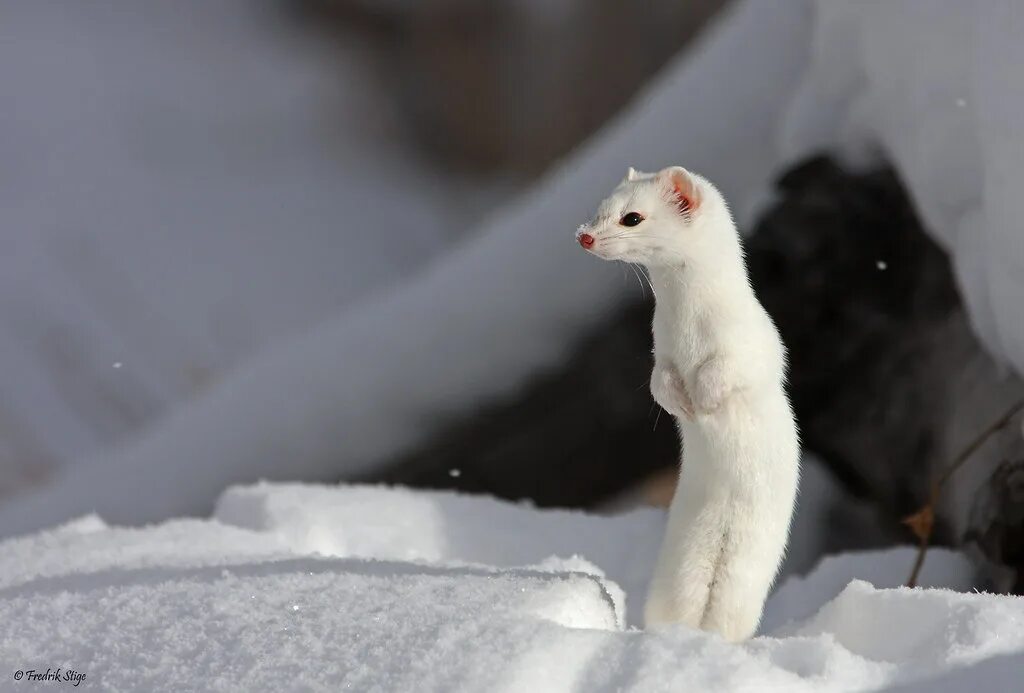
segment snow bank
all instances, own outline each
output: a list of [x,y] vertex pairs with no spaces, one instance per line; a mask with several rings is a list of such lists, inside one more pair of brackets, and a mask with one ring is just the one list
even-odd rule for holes
[[952,255],[955,271],[979,336],[994,354],[1024,374],[1024,321],[1020,320],[1024,290],[1024,236],[1020,225],[1019,191],[1024,181],[1024,123],[1021,119],[1021,67],[1024,63],[1024,47],[1019,40],[1024,22],[1014,3],[944,3],[939,11],[931,0],[907,0],[897,3],[849,3],[842,0],[816,0],[809,60],[780,125],[780,159],[789,160],[820,149],[841,149],[859,159],[881,154],[899,169],[926,227]]
[[[212,520],[180,520],[138,529],[111,528],[94,515],[46,532],[0,543],[0,672],[55,669],[85,673],[85,690],[276,690],[733,691],[740,690],[839,691],[872,689],[952,673],[960,685],[985,688],[989,681],[1008,680],[1012,657],[1024,657],[1024,599],[938,590],[878,589],[853,577],[873,574],[885,581],[909,567],[912,550],[846,556],[826,562],[804,581],[784,586],[769,602],[769,613],[797,616],[777,631],[739,646],[679,626],[644,632],[625,628],[614,579],[622,577],[632,602],[641,600],[651,562],[637,544],[656,545],[656,512],[641,512],[612,517],[539,510],[478,497],[388,489],[262,484],[226,491]],[[923,578],[963,580],[954,555],[935,551]],[[803,596],[803,605],[781,595],[791,588]]]
[[964,693],[964,691],[989,691],[1002,693],[1019,689],[1021,681],[1021,673],[1024,669],[1024,656],[1017,654],[996,656],[969,667],[960,668],[940,677],[914,681],[908,684],[896,685],[888,689],[893,693]]
[[[411,492],[380,487],[347,487],[342,489],[298,484],[262,484],[226,490],[217,504],[215,518],[223,523],[271,534],[280,543],[301,552],[333,556],[352,556],[507,567],[528,565],[570,570],[581,566],[625,589],[628,601],[623,607],[630,618],[640,616],[645,585],[659,548],[664,525],[663,512],[650,509],[635,510],[612,518],[575,511],[539,510],[530,506],[495,502],[492,498],[443,492]],[[585,556],[584,564],[569,559]]]
[[[912,549],[902,547],[883,550],[851,552],[824,557],[807,576],[790,575],[778,586],[768,602],[761,625],[761,631],[771,633],[782,632],[795,621],[801,621],[813,615],[820,605],[833,599],[854,579],[868,582],[878,588],[896,588],[905,584],[909,576],[915,553]],[[941,549],[930,549],[919,577],[919,585],[962,591],[973,590],[975,569],[965,555]]]
[[[9,592],[0,599],[0,622],[8,625],[0,636],[0,667],[6,677],[18,669],[53,665],[76,669],[108,690],[339,690],[442,690],[449,687],[489,691],[532,658],[535,666],[546,662],[553,684],[565,679],[592,654],[586,648],[573,652],[560,641],[571,628],[615,629],[614,612],[600,584],[588,576],[436,570],[404,564],[320,559],[193,570],[117,571]],[[546,639],[557,648],[558,659],[537,647]]]

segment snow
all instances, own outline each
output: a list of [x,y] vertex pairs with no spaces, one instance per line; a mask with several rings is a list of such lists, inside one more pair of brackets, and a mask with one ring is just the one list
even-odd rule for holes
[[[614,614],[599,583],[586,576],[518,572],[494,573],[436,569],[383,562],[321,559],[195,570],[104,574],[76,584],[46,584],[3,598],[2,622],[23,626],[0,641],[5,675],[28,662],[67,662],[113,691],[127,685],[133,690],[296,690],[311,686],[318,689],[391,690],[441,689],[445,680],[478,684],[508,678],[504,671],[532,653],[538,636],[573,629],[615,630]],[[467,650],[481,654],[474,663],[466,660]],[[54,638],[54,622],[62,623]],[[586,659],[586,650],[574,655]]]
[[[538,509],[482,497],[392,488],[263,484],[226,490],[210,520],[181,519],[141,528],[112,527],[93,514],[51,530],[0,542],[0,669],[6,677],[19,670],[57,668],[85,674],[84,690],[272,690],[735,691],[740,690],[845,691],[927,683],[929,690],[961,690],[1007,680],[1024,655],[1024,598],[896,587],[913,559],[911,549],[834,556],[802,580],[786,582],[769,601],[765,634],[739,646],[681,626],[645,632],[631,627],[642,599],[662,519],[658,511],[636,511],[612,517]],[[924,585],[965,585],[966,560],[956,554],[935,549],[925,564]]]
[[[913,551],[904,547],[866,552],[851,552],[823,557],[808,575],[791,575],[775,590],[767,606],[761,626],[764,631],[784,630],[794,621],[802,621],[812,616],[820,605],[838,595],[853,577],[866,581],[879,588],[897,588],[906,583],[913,560]],[[969,560],[961,554],[933,548],[928,554],[922,572],[922,584],[961,591],[972,590],[974,569]]]
[[1024,235],[1020,231],[1018,193],[1024,178],[1024,124],[1020,119],[1020,65],[1024,63],[1024,49],[1018,40],[1024,21],[1011,3],[994,3],[980,8],[970,4],[949,3],[938,13],[930,0],[859,4],[833,0],[817,0],[814,4],[814,24],[807,62],[780,126],[780,159],[791,160],[822,148],[842,151],[855,159],[870,160],[882,155],[899,169],[926,227],[952,255],[954,268],[976,330],[994,356],[1024,373],[1024,323],[1020,319],[1021,298],[1024,293]]

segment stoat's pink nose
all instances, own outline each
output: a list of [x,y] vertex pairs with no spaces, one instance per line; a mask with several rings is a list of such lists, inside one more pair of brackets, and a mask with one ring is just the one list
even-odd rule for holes
[[583,248],[588,249],[592,247],[594,243],[594,239],[592,235],[585,233],[580,234],[578,239],[580,244]]

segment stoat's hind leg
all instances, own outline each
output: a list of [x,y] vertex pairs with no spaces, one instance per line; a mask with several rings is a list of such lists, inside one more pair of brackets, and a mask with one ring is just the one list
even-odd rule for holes
[[728,531],[718,563],[715,569],[706,611],[700,625],[702,629],[719,633],[729,641],[742,641],[754,635],[761,619],[763,606],[777,569],[779,556],[770,551],[771,540],[763,535],[762,528],[751,525],[745,526],[733,525]]
[[693,509],[682,498],[683,494],[677,490],[670,512],[666,533],[645,606],[645,622],[648,627],[672,623],[680,623],[696,628],[700,628],[708,607],[716,560],[721,553],[721,532],[717,525],[719,518],[700,511],[694,516]]
[[695,628],[700,628],[706,611],[709,597],[710,571],[702,573],[691,566],[673,575],[665,574],[669,572],[660,568],[652,582],[645,606],[644,617],[646,627],[653,627],[670,624],[682,624]]

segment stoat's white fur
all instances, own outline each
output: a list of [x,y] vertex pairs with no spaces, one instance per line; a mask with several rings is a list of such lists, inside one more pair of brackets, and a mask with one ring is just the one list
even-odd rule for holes
[[[720,633],[734,642],[753,636],[785,550],[798,482],[799,453],[798,432],[785,390],[785,350],[775,326],[750,287],[739,235],[723,198],[708,180],[673,166],[651,175],[631,171],[600,207],[593,220],[579,229],[576,236],[597,256],[646,265],[657,297],[653,323],[655,363],[651,381],[652,395],[660,405],[677,418],[684,445],[681,474],[669,514],[665,538],[646,603],[645,618],[648,626],[676,622]],[[629,212],[638,212],[645,220],[630,228],[620,222]]]

